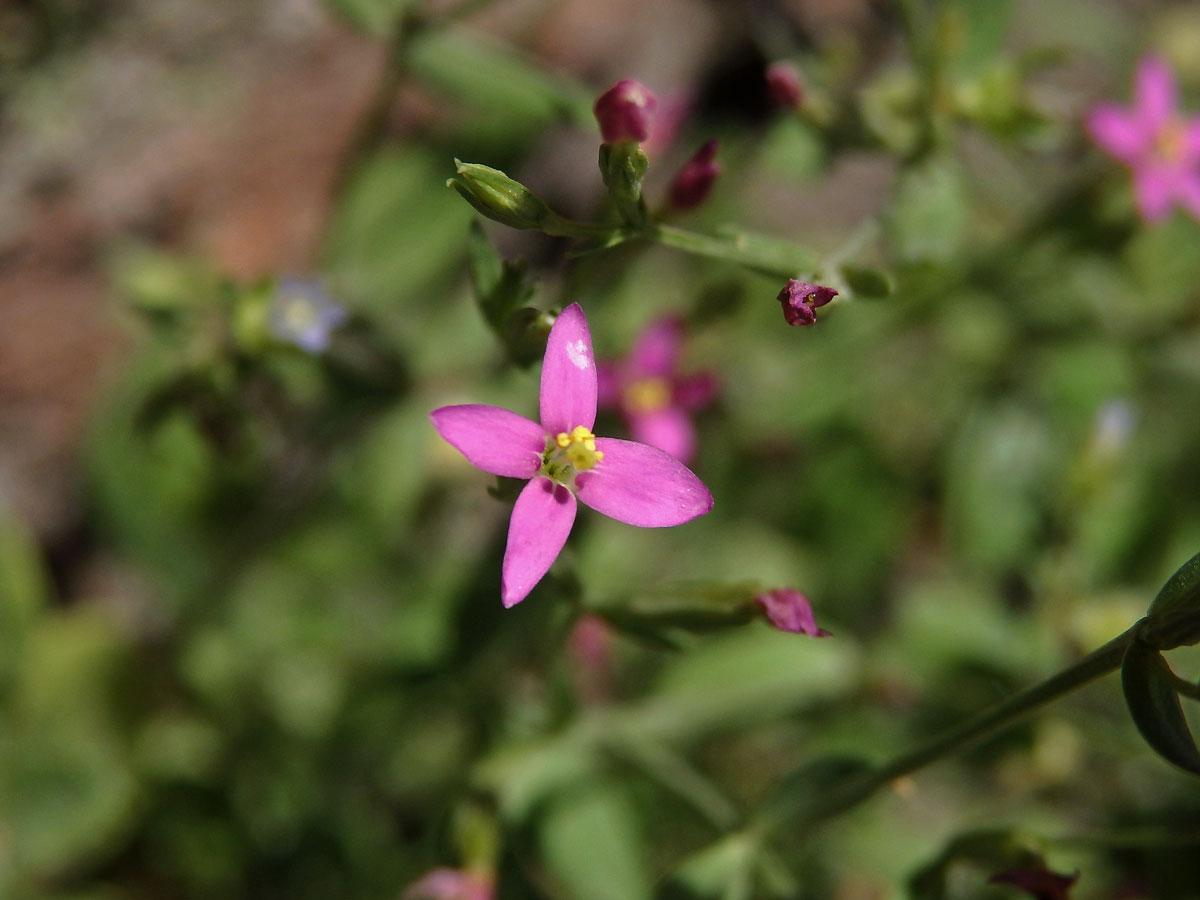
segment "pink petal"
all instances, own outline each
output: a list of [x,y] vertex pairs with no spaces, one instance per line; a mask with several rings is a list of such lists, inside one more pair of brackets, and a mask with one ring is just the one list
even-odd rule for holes
[[1175,195],[1179,203],[1185,207],[1194,218],[1200,219],[1200,172],[1191,172],[1180,178],[1176,188]]
[[444,439],[458,450],[476,467],[491,474],[519,478],[530,478],[539,469],[547,437],[540,425],[510,411],[487,405],[470,404],[443,407],[431,412],[430,417],[435,428]]
[[1146,153],[1154,139],[1154,132],[1143,128],[1139,122],[1126,111],[1112,104],[1101,104],[1092,110],[1087,119],[1088,130],[1097,144],[1111,155],[1124,162],[1131,163],[1142,157]]
[[828,637],[832,634],[817,625],[811,605],[804,594],[792,588],[780,588],[756,597],[771,624],[780,630],[817,637]]
[[632,436],[639,442],[661,449],[686,464],[691,461],[695,446],[695,432],[688,415],[682,409],[675,407],[668,407],[651,413],[630,415],[629,420]]
[[1200,159],[1200,118],[1194,118],[1182,124],[1183,140],[1183,159],[1188,162],[1194,164]]
[[1172,200],[1173,179],[1169,173],[1157,168],[1144,167],[1134,171],[1133,176],[1135,195],[1141,215],[1148,222],[1158,222],[1164,219],[1169,213]]
[[707,512],[712,508],[713,498],[702,482],[680,462],[666,452],[644,444],[609,438],[597,438],[596,446],[605,456],[595,469],[575,475],[578,499],[595,510],[625,523],[643,527],[661,527],[681,524]]
[[1136,113],[1143,127],[1155,133],[1163,127],[1174,114],[1177,106],[1176,92],[1173,74],[1166,62],[1159,58],[1150,56],[1144,58],[1140,61],[1136,75],[1135,96],[1135,107]]
[[564,487],[544,477],[535,477],[527,484],[518,497],[511,516],[506,548],[502,566],[501,597],[504,607],[510,608],[525,598],[547,572],[561,551],[570,532],[577,510],[576,498]]
[[576,302],[563,310],[552,327],[548,338],[541,377],[540,396],[540,409],[542,425],[548,434],[555,435],[582,425],[590,430],[594,426],[597,404],[597,375],[589,329],[582,308]]
[[664,317],[652,323],[641,333],[630,352],[627,365],[631,375],[634,379],[649,376],[670,376],[675,370],[682,340],[683,322],[676,317]]

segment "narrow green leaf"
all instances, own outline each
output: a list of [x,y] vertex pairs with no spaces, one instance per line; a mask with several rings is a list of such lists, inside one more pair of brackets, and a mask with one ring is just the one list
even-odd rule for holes
[[1183,712],[1178,695],[1172,683],[1172,673],[1162,654],[1136,636],[1129,644],[1122,668],[1122,685],[1129,710],[1141,734],[1154,750],[1166,760],[1194,774],[1200,775],[1200,755]]

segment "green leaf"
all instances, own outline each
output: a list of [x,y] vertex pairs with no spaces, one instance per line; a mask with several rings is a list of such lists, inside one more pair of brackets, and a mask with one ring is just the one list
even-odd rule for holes
[[968,237],[968,195],[961,171],[954,161],[946,158],[931,158],[920,166],[909,169],[901,176],[887,224],[896,257],[903,262],[947,262],[955,257],[965,248]]
[[353,26],[373,35],[383,35],[389,32],[409,8],[414,5],[414,0],[326,0],[327,6]]
[[592,782],[555,797],[541,822],[541,841],[547,866],[566,889],[561,895],[576,900],[648,900],[652,893],[652,881],[636,811],[624,790],[609,782]]
[[841,277],[854,296],[869,299],[886,297],[892,294],[895,288],[894,281],[889,273],[884,270],[874,267],[851,264],[845,264],[840,267]]
[[1200,755],[1183,712],[1177,691],[1172,682],[1174,675],[1160,652],[1135,635],[1127,650],[1122,668],[1122,684],[1127,704],[1136,725],[1144,738],[1157,753],[1168,761],[1191,773],[1200,775]]

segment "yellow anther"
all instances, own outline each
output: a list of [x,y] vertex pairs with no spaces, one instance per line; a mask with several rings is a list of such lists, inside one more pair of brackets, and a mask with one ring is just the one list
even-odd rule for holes
[[581,425],[574,428],[571,433],[571,439],[575,442],[581,442],[590,439],[594,439],[595,435],[587,428]]
[[1165,125],[1159,133],[1155,142],[1157,151],[1160,158],[1168,162],[1179,162],[1182,158],[1186,148],[1186,136],[1184,130],[1178,121],[1172,121]]
[[562,456],[572,469],[578,472],[591,470],[605,455],[596,449],[596,437],[586,426],[577,426],[569,432],[558,433],[554,438],[554,445],[558,448],[553,455],[546,458],[546,464],[551,467],[551,477],[558,478],[553,472],[555,457],[562,463]]
[[646,414],[659,411],[669,405],[671,392],[669,383],[665,378],[651,377],[638,380],[630,384],[625,388],[624,395],[625,404],[631,413],[638,414]]
[[571,436],[564,432],[558,434],[555,439],[556,444],[561,448],[567,448],[572,442]]

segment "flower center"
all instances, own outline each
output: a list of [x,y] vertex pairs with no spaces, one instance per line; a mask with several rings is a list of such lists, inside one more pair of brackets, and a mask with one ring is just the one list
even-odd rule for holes
[[629,412],[635,415],[643,415],[659,411],[669,406],[671,395],[670,383],[666,379],[659,377],[649,377],[632,382],[624,390],[624,401]]
[[584,426],[577,426],[570,432],[561,432],[548,442],[543,459],[543,472],[554,480],[567,484],[575,472],[588,471],[604,458],[604,453],[596,449],[596,439],[594,434]]
[[1184,129],[1177,120],[1171,119],[1159,132],[1155,140],[1155,150],[1158,157],[1165,162],[1172,163],[1178,163],[1182,161],[1186,145]]
[[319,314],[313,303],[301,294],[284,297],[281,303],[281,318],[288,328],[299,334],[306,331],[319,323]]

